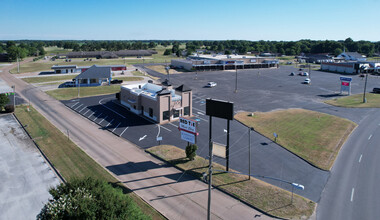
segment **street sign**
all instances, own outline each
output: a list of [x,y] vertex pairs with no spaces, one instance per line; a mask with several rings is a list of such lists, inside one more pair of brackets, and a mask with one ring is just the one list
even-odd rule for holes
[[273,134],[276,139],[278,136],[278,134],[274,132]]
[[344,77],[342,76],[340,77],[341,85],[340,93],[343,93],[344,91],[348,92],[349,96],[351,93],[351,86],[352,78],[350,77]]
[[181,130],[180,133],[181,131],[181,139],[191,143],[194,144],[195,144],[195,135],[191,133]]
[[162,137],[157,137],[156,140],[158,141],[162,141]]
[[179,129],[185,131],[195,134],[196,134],[197,130],[196,132],[196,126],[197,122],[193,120],[184,118],[182,117],[180,117],[179,122],[180,122],[179,125]]

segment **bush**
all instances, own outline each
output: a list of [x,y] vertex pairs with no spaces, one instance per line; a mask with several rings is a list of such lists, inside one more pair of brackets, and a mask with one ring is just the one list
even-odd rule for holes
[[196,150],[198,149],[197,145],[193,144],[192,145],[188,145],[186,148],[185,153],[186,151],[186,157],[190,160],[194,160],[194,159],[196,156]]
[[8,113],[14,112],[14,110],[15,110],[13,105],[6,105],[5,108],[5,112]]
[[89,178],[81,180],[76,180],[63,184],[51,189],[49,191],[53,198],[45,205],[37,216],[37,220],[58,219],[128,219],[150,219],[148,216],[144,215],[130,197],[122,193],[121,189],[114,189],[111,185],[104,181]]

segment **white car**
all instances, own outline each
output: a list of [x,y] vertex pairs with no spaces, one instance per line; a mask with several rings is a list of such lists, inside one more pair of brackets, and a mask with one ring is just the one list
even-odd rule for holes
[[311,82],[310,78],[306,78],[304,81],[304,84],[310,84]]
[[217,86],[217,83],[213,82],[208,82],[206,86],[207,87],[211,87],[209,88]]

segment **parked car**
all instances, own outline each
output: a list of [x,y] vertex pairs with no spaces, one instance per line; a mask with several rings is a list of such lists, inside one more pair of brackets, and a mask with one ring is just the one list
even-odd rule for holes
[[208,82],[206,86],[207,87],[211,87],[209,88],[217,86],[217,83],[213,82]]
[[285,64],[290,65],[294,63],[289,61]]
[[373,93],[380,93],[380,88],[373,88]]
[[306,72],[301,72],[297,75],[304,76],[308,76],[310,75]]
[[66,82],[62,84],[62,87],[75,87],[76,86],[74,81],[68,81],[70,82]]
[[292,72],[291,71],[290,76],[294,76],[295,74],[296,73]]
[[119,84],[123,83],[123,80],[113,79],[115,80],[113,80],[109,83],[114,84]]
[[310,78],[306,78],[304,81],[304,84],[310,84],[311,82]]

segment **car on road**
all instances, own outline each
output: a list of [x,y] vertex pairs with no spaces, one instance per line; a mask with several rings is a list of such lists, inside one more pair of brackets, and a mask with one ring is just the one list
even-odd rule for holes
[[109,83],[114,84],[119,84],[123,83],[123,80],[113,79],[115,80],[113,80]]
[[217,86],[217,83],[213,82],[208,82],[206,86],[206,87],[210,87],[209,88]]
[[380,93],[380,88],[373,88],[373,93]]
[[304,76],[308,76],[310,75],[306,72],[301,72],[297,75]]
[[310,78],[306,78],[303,83],[306,84],[310,84],[311,82]]

